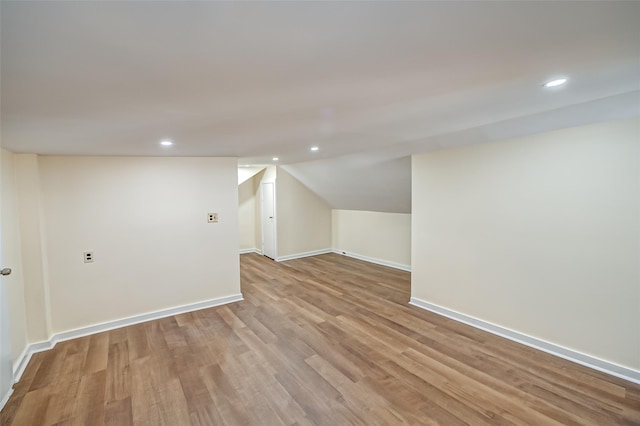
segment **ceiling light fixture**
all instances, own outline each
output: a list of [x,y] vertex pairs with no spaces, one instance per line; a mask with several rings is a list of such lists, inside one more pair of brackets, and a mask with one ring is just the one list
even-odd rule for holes
[[279,157],[273,157],[272,160],[275,161],[279,161]]
[[173,145],[173,142],[170,140],[163,140],[159,143],[163,146],[167,147]]
[[567,82],[567,78],[559,78],[561,79],[556,79],[548,82],[543,85],[546,88],[550,88],[560,86],[566,83]]
[[309,149],[314,152],[319,150],[319,147],[315,146],[313,146]]

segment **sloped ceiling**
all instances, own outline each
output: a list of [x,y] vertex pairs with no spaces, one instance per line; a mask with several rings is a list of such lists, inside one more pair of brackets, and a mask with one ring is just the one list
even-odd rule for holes
[[[1,2],[1,146],[12,151],[73,155],[239,156],[239,164],[267,164],[275,155],[288,171],[337,208],[408,212],[410,208],[410,154],[640,114],[640,2],[129,2]],[[556,76],[570,77],[567,86],[553,90],[543,89],[540,84]],[[161,138],[172,138],[174,146],[164,149],[157,144]]]
[[399,213],[411,213],[411,154],[459,147],[474,144],[507,139],[569,127],[573,127],[603,121],[616,120],[640,115],[640,92],[635,91],[588,102],[569,106],[553,110],[510,119],[417,140],[332,159],[312,161],[283,166],[287,171],[325,199],[335,208],[351,210],[364,210]]
[[411,204],[411,157],[404,157],[395,159],[381,158],[373,158],[369,156],[351,155],[334,159],[322,160],[283,166],[290,174],[299,180],[315,193],[321,196],[334,208],[350,210],[361,210],[404,213],[409,213]]
[[238,170],[238,185],[239,185],[248,180],[263,170],[264,170],[265,167],[239,167]]

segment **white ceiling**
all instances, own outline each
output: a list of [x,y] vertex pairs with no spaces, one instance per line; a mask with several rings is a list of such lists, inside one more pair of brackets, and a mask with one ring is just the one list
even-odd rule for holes
[[[263,164],[278,156],[287,169],[335,207],[406,212],[410,210],[410,170],[408,154],[640,114],[640,2],[127,2],[1,2],[1,81],[2,147],[15,151],[47,154],[219,156],[237,156],[241,164]],[[540,84],[555,76],[569,76],[567,87],[547,91]],[[161,149],[158,141],[170,137],[176,145]],[[308,150],[313,144],[321,148],[315,154]]]

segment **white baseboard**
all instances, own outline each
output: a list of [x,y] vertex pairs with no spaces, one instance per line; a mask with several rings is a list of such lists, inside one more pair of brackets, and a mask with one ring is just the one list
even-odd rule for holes
[[262,254],[260,249],[254,248],[250,248],[248,249],[240,249],[239,253],[242,254],[247,254],[251,253]]
[[[39,348],[35,348],[40,350],[34,350],[34,347],[39,344],[35,344],[27,345],[20,356],[18,358],[14,366],[13,372],[14,376],[14,382],[18,383],[33,353],[42,351],[47,349],[45,348],[41,349]],[[47,347],[49,344],[47,341]]]
[[289,255],[279,257],[276,259],[278,262],[291,260],[301,258],[313,256],[330,253],[332,252],[332,249],[320,249],[322,250],[318,250],[300,253]]
[[228,296],[209,300],[170,308],[115,320],[54,334],[49,340],[33,343],[28,346],[15,364],[14,375],[14,381],[18,383],[26,367],[33,354],[43,351],[51,349],[59,342],[78,338],[119,328],[163,318],[184,313],[205,309],[244,300],[242,294],[235,294]]
[[333,249],[332,252],[338,254],[353,258],[371,263],[377,264],[409,272],[411,272],[411,266],[388,261],[369,257],[354,253],[347,252],[342,250]]
[[425,301],[417,298],[411,297],[410,304],[460,322],[536,349],[605,373],[640,385],[640,371],[620,365],[546,341],[470,316]]
[[0,401],[0,411],[2,410],[8,401],[10,397],[13,393],[13,388],[10,388],[4,396]]

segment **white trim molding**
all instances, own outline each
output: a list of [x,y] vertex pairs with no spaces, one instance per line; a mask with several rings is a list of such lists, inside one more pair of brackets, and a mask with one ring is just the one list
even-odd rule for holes
[[300,253],[289,255],[278,257],[276,260],[279,262],[291,260],[301,258],[313,256],[330,253],[332,252],[332,249],[320,249],[322,250],[318,250]]
[[33,353],[38,352],[49,349],[49,341],[46,342],[46,347],[39,347],[43,342],[31,344],[26,346],[22,353],[18,358],[14,364],[13,372],[14,378],[14,382],[17,383],[20,379],[25,370],[28,363]]
[[457,321],[513,341],[550,354],[616,377],[638,384],[640,384],[640,371],[620,365],[583,353],[540,339],[470,316],[446,308],[411,296],[409,304]]
[[223,305],[244,300],[242,294],[238,293],[233,295],[160,310],[96,324],[76,329],[53,334],[49,340],[33,343],[29,345],[18,359],[14,365],[14,382],[18,383],[27,365],[33,354],[51,349],[59,342],[65,341],[137,324],[181,314]]
[[8,401],[14,390],[13,387],[11,387],[0,401],[0,411],[2,410]]
[[354,253],[350,253],[342,250],[333,249],[332,252],[338,254],[342,255],[367,262],[389,267],[409,272],[411,272],[411,266],[375,258],[373,258]]
[[248,249],[241,249],[239,250],[239,254],[244,254],[255,253],[260,255],[262,254],[261,250],[260,250],[256,248],[250,248]]

